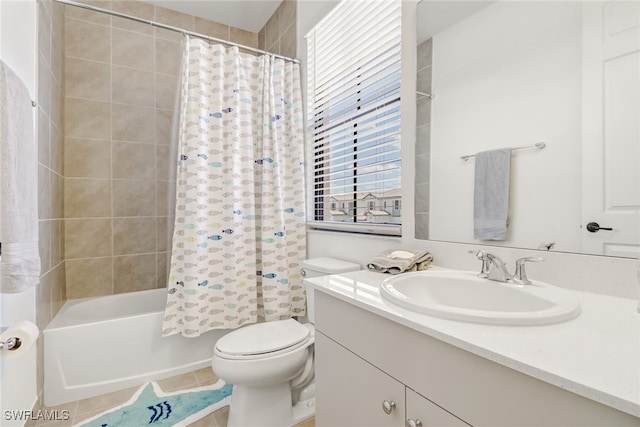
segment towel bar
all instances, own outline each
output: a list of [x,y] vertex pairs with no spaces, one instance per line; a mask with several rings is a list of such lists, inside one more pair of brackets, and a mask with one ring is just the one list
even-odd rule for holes
[[[518,150],[532,148],[544,149],[546,147],[546,143],[544,142],[539,142],[532,145],[524,146],[523,146],[512,148],[512,150]],[[466,155],[459,157],[466,162],[469,158],[477,156],[476,155],[476,154],[471,154],[473,155]]]

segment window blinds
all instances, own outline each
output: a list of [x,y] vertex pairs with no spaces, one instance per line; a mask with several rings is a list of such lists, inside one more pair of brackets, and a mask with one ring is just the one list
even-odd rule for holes
[[309,133],[308,145],[310,177],[310,225],[314,227],[399,235],[401,206],[400,101],[401,49],[401,2],[397,0],[345,1],[341,3],[307,35],[308,69],[308,97],[307,122]]

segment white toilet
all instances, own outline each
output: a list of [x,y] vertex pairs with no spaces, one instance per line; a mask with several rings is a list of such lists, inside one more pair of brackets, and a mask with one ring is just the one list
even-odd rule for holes
[[[219,339],[215,345],[212,366],[217,376],[226,382],[233,384],[233,389],[227,427],[289,427],[315,416],[314,353],[314,318],[313,291],[305,285],[307,297],[307,316],[310,323],[302,324],[293,319],[253,324],[238,329]],[[303,261],[302,277],[308,278],[360,270],[360,265],[331,258],[315,258]]]

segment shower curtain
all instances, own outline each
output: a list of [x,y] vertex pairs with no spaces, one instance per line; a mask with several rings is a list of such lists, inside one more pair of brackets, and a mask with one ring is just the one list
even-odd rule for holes
[[259,315],[270,321],[305,314],[305,303],[299,264],[306,254],[303,167],[303,123],[299,65],[265,55],[259,57],[239,52],[237,47],[226,47],[186,36],[184,47],[177,159],[175,224],[172,245],[167,302],[163,324],[163,336],[177,334],[197,336],[211,329],[234,328],[257,321]]

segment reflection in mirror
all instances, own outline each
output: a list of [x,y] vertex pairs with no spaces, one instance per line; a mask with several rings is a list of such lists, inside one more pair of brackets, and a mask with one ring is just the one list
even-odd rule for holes
[[[418,6],[416,170],[416,238],[525,248],[630,257],[640,254],[640,83],[640,2],[436,1],[424,0]],[[474,212],[475,156],[465,161],[461,157],[495,149],[533,146],[541,141],[546,144],[544,149],[512,150],[510,164],[508,226],[506,238],[499,241],[474,240]]]

